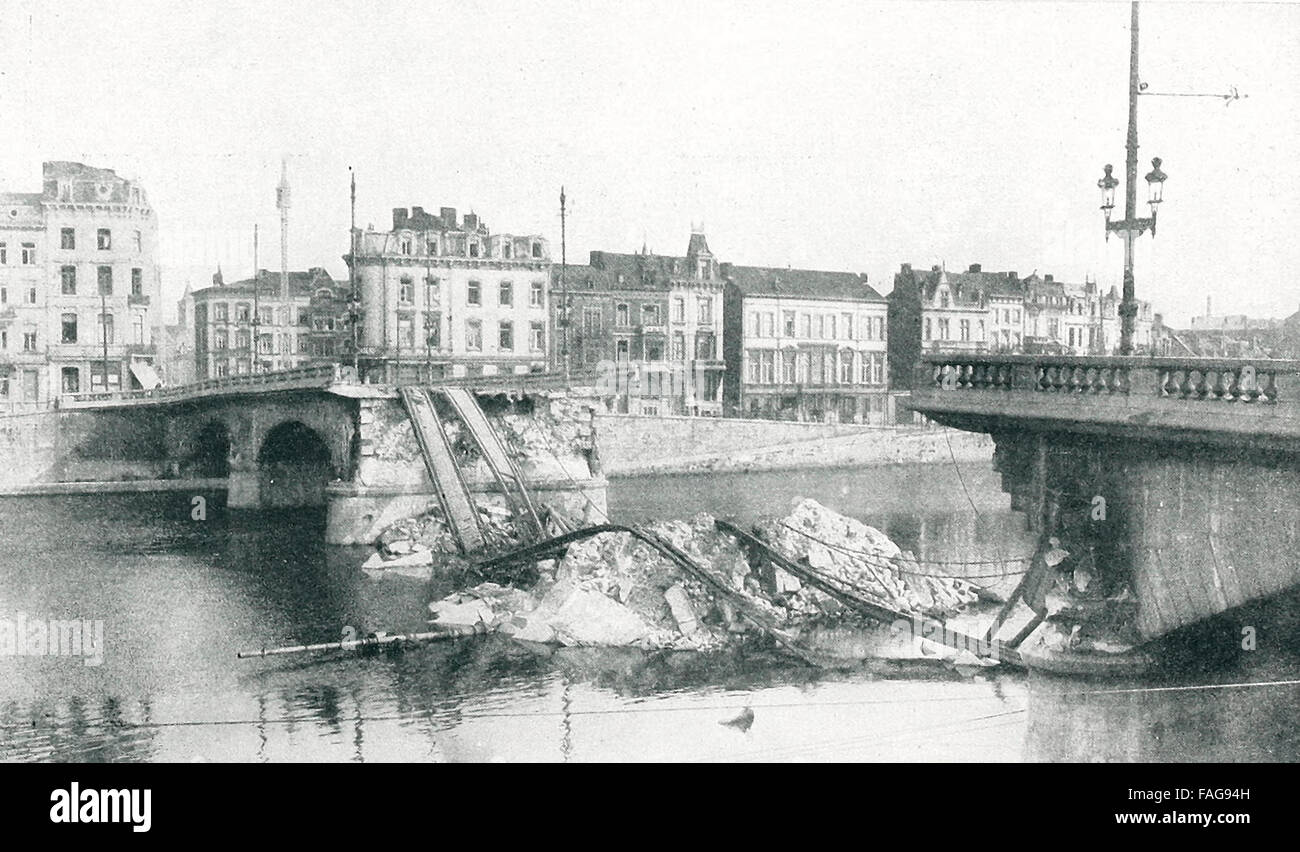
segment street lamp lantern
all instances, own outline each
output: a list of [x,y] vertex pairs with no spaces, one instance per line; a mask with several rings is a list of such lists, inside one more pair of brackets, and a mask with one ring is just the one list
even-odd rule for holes
[[1101,208],[1107,222],[1109,223],[1114,207],[1115,190],[1119,182],[1113,175],[1113,165],[1107,163],[1104,167],[1104,175],[1096,184],[1102,191],[1103,204]]
[[1149,204],[1154,218],[1158,205],[1163,201],[1163,186],[1168,175],[1161,170],[1162,159],[1157,157],[1152,159],[1152,170],[1144,177],[1149,187]]

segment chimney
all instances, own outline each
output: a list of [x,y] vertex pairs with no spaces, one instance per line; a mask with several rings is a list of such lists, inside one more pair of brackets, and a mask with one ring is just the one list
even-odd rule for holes
[[396,230],[406,227],[408,220],[408,213],[406,208],[393,208],[393,229]]
[[463,221],[464,229],[472,231],[477,230],[479,223],[477,215],[472,213],[470,214],[465,214]]
[[912,267],[910,263],[903,263],[901,266],[901,271],[906,273],[912,271]]
[[457,227],[457,212],[455,208],[443,207],[440,210],[440,217],[445,228],[454,229]]
[[1053,283],[1055,277],[1051,274],[1045,274],[1044,279],[1044,283]]
[[1018,272],[1016,271],[1009,271],[1008,275],[1011,282],[1019,282]]
[[934,273],[939,273],[941,270],[941,265],[936,264],[931,267],[931,271]]
[[978,273],[982,272],[982,265],[979,263],[974,263],[970,265],[968,272],[973,273]]

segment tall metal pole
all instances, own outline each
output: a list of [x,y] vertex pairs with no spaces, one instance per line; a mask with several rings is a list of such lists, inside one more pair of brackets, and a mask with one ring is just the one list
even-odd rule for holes
[[108,325],[107,323],[108,319],[106,303],[106,290],[101,282],[100,288],[101,302],[101,314],[100,319],[103,361],[104,392],[107,393],[109,389],[108,374],[108,337],[107,333]]
[[252,324],[251,358],[250,362],[251,372],[259,372],[258,353],[258,338],[260,321],[259,286],[258,227],[255,223],[254,230],[254,265],[253,288],[254,294]]
[[560,196],[562,240],[561,245],[562,262],[561,267],[561,308],[560,312],[562,333],[561,348],[566,385],[568,384],[571,374],[568,344],[569,336],[569,309],[567,289],[566,219],[566,195],[562,185]]
[[351,206],[349,282],[350,286],[349,295],[349,318],[351,326],[352,344],[352,364],[356,380],[360,381],[359,366],[359,339],[358,335],[359,313],[359,296],[357,292],[357,281],[356,266],[358,262],[357,253],[356,204],[356,186],[355,173],[350,167],[351,179]]
[[[1136,1],[1131,4],[1131,40],[1129,90],[1129,110],[1126,152],[1126,175],[1125,220],[1135,224],[1136,216],[1137,162],[1138,143],[1137,126],[1137,102],[1140,89],[1138,66],[1139,38],[1139,5]],[[1120,355],[1132,355],[1134,347],[1135,319],[1139,309],[1135,296],[1134,267],[1134,241],[1140,232],[1133,225],[1123,230],[1124,248],[1125,253],[1122,300],[1119,309],[1121,320]]]

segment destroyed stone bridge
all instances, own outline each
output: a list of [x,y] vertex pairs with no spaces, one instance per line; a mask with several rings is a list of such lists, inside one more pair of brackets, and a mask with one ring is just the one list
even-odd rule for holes
[[960,354],[925,354],[918,366],[910,408],[942,424],[991,435],[996,443],[995,464],[1015,509],[1023,510],[1044,541],[1055,536],[1066,550],[1089,555],[1114,589],[1126,583],[1138,602],[1137,626],[1144,637],[1153,638],[1252,600],[1268,597],[1300,581],[1300,361]]
[[[425,511],[439,491],[425,466],[397,387],[360,383],[346,366],[322,365],[281,371],[241,375],[183,386],[113,394],[84,394],[62,398],[57,409],[0,418],[0,449],[9,463],[0,474],[0,489],[12,493],[118,490],[128,484],[135,490],[226,490],[229,509],[327,506],[326,540],[342,544],[369,542],[392,522]],[[469,387],[496,428],[506,433],[523,457],[523,471],[538,502],[579,518],[605,505],[605,481],[599,467],[594,436],[592,398],[560,389],[561,376],[528,374],[452,379],[439,385]],[[472,459],[463,460],[465,485],[473,492],[495,492],[500,485]]]

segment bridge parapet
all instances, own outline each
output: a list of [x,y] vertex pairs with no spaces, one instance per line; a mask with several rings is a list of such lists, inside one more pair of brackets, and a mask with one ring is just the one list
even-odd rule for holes
[[1147,438],[1170,437],[1180,440],[1239,441],[1246,435],[1300,450],[1300,361],[1259,359],[1170,358],[929,353],[919,362],[910,407],[938,421],[979,432],[1015,428],[1046,428],[1080,432],[1140,432]]

